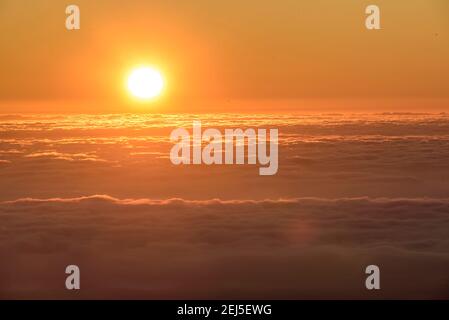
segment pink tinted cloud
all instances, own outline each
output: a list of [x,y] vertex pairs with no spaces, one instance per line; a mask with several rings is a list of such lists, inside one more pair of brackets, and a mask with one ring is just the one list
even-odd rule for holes
[[[448,298],[449,238],[449,199],[391,199],[349,198],[333,199],[309,198],[277,200],[220,200],[192,201],[181,199],[119,199],[105,195],[64,199],[23,199],[3,202],[0,207],[0,255],[1,259],[0,296],[14,298],[28,297],[35,298],[59,297],[72,298],[63,287],[65,264],[79,264],[83,271],[83,289],[77,297],[100,298],[366,298],[378,297],[399,298]],[[382,271],[382,290],[374,295],[364,288],[364,268],[369,264],[378,264]]]

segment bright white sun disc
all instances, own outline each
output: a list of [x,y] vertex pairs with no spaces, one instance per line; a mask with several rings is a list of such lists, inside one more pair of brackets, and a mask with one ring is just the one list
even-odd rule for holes
[[149,99],[154,98],[160,95],[164,86],[164,81],[160,72],[154,69],[147,67],[142,67],[144,68],[135,69],[130,75],[127,82],[130,93],[134,96],[141,99]]

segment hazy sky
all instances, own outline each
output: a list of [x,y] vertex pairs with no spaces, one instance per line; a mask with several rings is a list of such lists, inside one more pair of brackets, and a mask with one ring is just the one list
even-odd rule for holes
[[[59,0],[1,0],[0,5],[0,108],[7,113],[16,107],[7,107],[18,101],[37,102],[56,100],[85,101],[100,101],[111,104],[127,103],[124,82],[125,75],[133,66],[143,63],[154,65],[164,72],[167,83],[166,102],[188,104],[204,101],[265,100],[276,101],[314,98],[381,99],[449,98],[449,1],[443,0],[388,1],[334,0],[303,1],[235,0],[220,1],[198,0],[187,1],[79,0],[75,2],[81,8],[81,31],[69,31],[65,29],[65,7],[71,2]],[[365,6],[375,3],[380,6],[382,30],[368,31],[365,27]],[[66,111],[77,111],[67,103]]]

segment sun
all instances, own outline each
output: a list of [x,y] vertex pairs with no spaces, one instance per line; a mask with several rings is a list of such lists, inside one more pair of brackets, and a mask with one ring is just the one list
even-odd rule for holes
[[164,87],[164,79],[159,71],[153,68],[149,67],[140,67],[133,70],[130,74],[127,79],[127,86],[129,91],[131,95],[139,99],[145,100],[149,100],[157,97],[161,94]]

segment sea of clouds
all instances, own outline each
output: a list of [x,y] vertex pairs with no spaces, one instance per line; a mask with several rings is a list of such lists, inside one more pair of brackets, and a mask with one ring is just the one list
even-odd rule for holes
[[[165,115],[116,115],[96,116],[0,115],[0,298],[74,298],[74,294],[64,289],[65,266],[76,263],[81,269],[81,290],[75,297],[99,298],[449,298],[449,161],[449,114],[393,114],[359,115],[323,115],[212,115],[169,116]],[[255,166],[173,166],[168,158],[170,147],[169,135],[172,129],[181,126],[189,129],[194,119],[200,119],[205,127],[224,128],[279,128],[279,173],[269,177],[259,176]],[[364,269],[369,263],[381,267],[381,291],[366,291]]]

